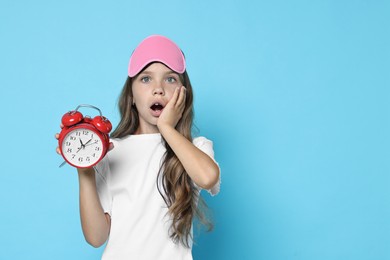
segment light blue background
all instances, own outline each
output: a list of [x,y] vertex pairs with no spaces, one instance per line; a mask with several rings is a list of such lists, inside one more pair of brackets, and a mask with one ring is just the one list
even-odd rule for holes
[[222,168],[222,192],[216,197],[204,196],[214,213],[216,229],[211,233],[200,232],[194,251],[194,259],[322,259],[390,259],[390,142],[389,138],[390,86],[390,1],[251,1],[91,1],[4,1],[0,1],[0,56],[1,160],[0,259],[99,259],[103,249],[94,249],[85,243],[80,227],[78,211],[78,181],[74,170],[68,166],[58,169],[62,159],[55,154],[56,141],[53,136],[58,131],[61,115],[81,103],[96,104],[115,125],[118,121],[116,102],[126,77],[128,59],[135,46],[149,34],[163,34],[175,40],[186,54],[189,74],[195,89],[196,124],[201,133],[214,141],[216,157]]

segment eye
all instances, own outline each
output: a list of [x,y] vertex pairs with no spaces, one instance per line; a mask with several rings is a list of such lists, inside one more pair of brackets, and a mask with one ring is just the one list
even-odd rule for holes
[[146,83],[150,82],[151,80],[152,79],[148,76],[144,76],[140,78],[141,82]]
[[177,81],[176,77],[172,76],[168,76],[170,77],[167,77],[166,81],[169,83],[176,83]]

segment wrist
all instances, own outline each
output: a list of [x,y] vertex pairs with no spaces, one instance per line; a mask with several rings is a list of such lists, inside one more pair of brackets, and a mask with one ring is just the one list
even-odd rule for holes
[[77,168],[78,174],[80,179],[81,178],[89,178],[94,177],[95,172],[94,168],[90,167],[92,168]]
[[157,124],[157,126],[161,134],[163,134],[163,132],[166,132],[170,130],[174,130],[175,128],[171,125],[167,123],[161,123]]

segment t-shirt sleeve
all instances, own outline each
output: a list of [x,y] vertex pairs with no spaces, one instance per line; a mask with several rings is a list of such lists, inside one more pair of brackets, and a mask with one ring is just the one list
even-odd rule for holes
[[[193,139],[193,144],[198,148],[211,157],[213,160],[218,166],[219,168],[219,164],[215,161],[214,154],[213,146],[213,142],[204,137],[198,137]],[[218,182],[210,189],[208,190],[207,191],[213,196],[219,193],[220,189],[221,178],[221,174],[220,173]]]
[[111,216],[112,199],[111,194],[108,187],[107,181],[107,177],[110,171],[108,157],[107,159],[107,156],[102,160],[94,167],[95,171],[95,175],[97,191],[100,201],[102,207],[105,213],[107,213]]

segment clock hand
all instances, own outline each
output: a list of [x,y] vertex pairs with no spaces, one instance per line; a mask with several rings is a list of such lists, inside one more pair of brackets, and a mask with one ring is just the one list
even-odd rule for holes
[[84,145],[84,147],[87,146],[88,143],[92,141],[93,138],[91,138],[91,139],[87,141]]
[[85,146],[82,141],[80,137],[79,140],[81,144],[80,149],[79,147],[76,153],[78,153],[81,149],[85,148]]
[[95,141],[95,142],[87,144],[86,142],[85,146],[88,146],[93,145],[98,143],[98,141]]

